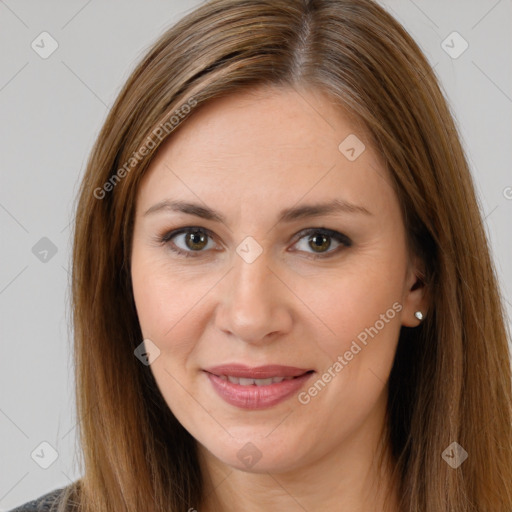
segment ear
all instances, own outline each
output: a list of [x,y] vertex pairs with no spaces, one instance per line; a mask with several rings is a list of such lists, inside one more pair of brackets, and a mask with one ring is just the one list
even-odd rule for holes
[[423,320],[416,318],[415,313],[419,311],[423,314],[423,319],[428,315],[428,298],[427,289],[424,278],[424,267],[423,263],[418,257],[414,257],[409,263],[404,288],[402,318],[402,325],[409,327],[417,327]]

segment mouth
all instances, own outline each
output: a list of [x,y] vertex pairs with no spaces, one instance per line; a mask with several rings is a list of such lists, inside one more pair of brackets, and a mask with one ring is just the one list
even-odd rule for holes
[[[275,383],[279,383],[285,380],[291,380],[299,378],[300,376],[291,377],[277,376],[264,379],[237,377],[229,375],[216,375],[222,380],[231,382],[232,384],[236,384],[244,386],[248,386],[252,385],[259,386],[265,386],[270,385]],[[312,370],[304,373],[303,375],[310,372],[311,374]]]
[[315,371],[288,366],[274,365],[250,368],[243,365],[225,365],[204,370],[213,388],[221,398],[229,404],[244,409],[264,409],[275,405],[291,397],[303,387]]
[[249,367],[245,365],[236,363],[222,365],[208,368],[203,371],[209,373],[235,384],[246,385],[268,385],[303,376],[304,374],[313,372],[315,370],[281,365],[269,365],[254,367]]

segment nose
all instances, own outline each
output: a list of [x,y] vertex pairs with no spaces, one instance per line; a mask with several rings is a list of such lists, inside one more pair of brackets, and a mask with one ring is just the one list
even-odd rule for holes
[[215,317],[216,327],[240,340],[250,344],[268,342],[276,339],[292,330],[292,303],[293,295],[290,289],[283,283],[283,279],[275,271],[270,268],[268,259],[265,252],[250,264],[235,254],[234,266],[228,274],[221,287]]

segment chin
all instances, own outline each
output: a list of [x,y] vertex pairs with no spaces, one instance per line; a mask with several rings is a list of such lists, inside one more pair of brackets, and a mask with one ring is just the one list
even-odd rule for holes
[[223,463],[235,469],[246,472],[258,474],[269,473],[284,473],[300,466],[298,448],[281,441],[272,440],[271,442],[263,437],[257,437],[248,435],[245,442],[240,440],[240,437],[232,442],[227,446],[222,446],[216,445],[210,452]]

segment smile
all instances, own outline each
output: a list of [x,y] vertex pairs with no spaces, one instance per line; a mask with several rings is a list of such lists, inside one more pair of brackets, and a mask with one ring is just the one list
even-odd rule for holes
[[[203,372],[208,378],[211,386],[218,396],[226,403],[241,409],[251,410],[264,409],[274,406],[297,394],[315,372],[311,370],[307,370],[290,367],[280,367],[280,371],[271,366],[249,369],[238,366],[236,370],[231,369],[219,371],[219,366],[212,374],[212,369]],[[263,379],[246,374],[259,375],[265,374]],[[233,376],[232,373],[239,373]]]
[[282,376],[263,379],[236,377],[228,375],[220,375],[218,377],[225,381],[228,381],[234,384],[238,384],[244,386],[254,385],[259,386],[266,386],[275,383],[279,383],[285,380],[291,380],[297,377],[286,377]]

